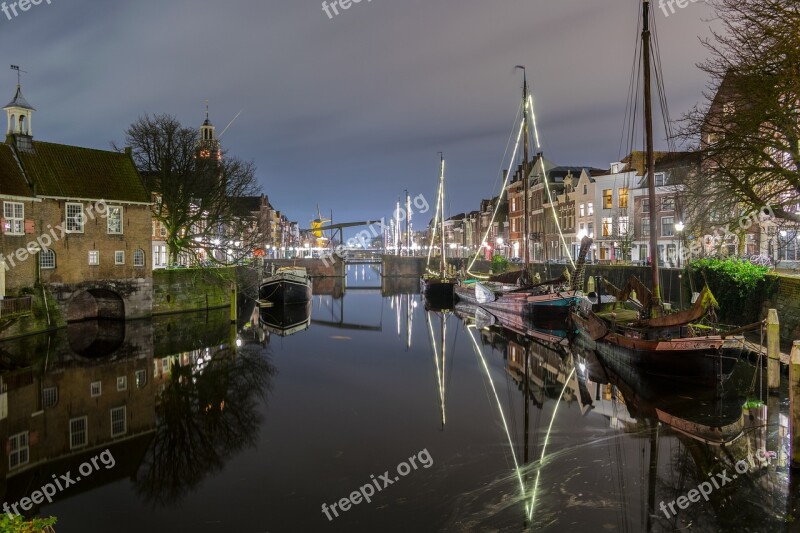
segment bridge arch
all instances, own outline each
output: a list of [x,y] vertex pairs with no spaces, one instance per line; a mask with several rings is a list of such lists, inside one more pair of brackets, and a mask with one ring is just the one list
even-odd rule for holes
[[81,291],[72,296],[67,305],[67,322],[75,322],[92,319],[100,319],[125,320],[125,304],[123,298],[117,293],[108,289],[95,288]]

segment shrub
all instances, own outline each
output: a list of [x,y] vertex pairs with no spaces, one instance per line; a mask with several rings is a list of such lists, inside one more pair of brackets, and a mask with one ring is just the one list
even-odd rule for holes
[[727,259],[703,258],[692,262],[686,267],[687,279],[692,276],[697,290],[702,287],[703,283],[707,284],[719,303],[718,317],[722,321],[739,325],[748,324],[759,320],[763,301],[771,296],[777,288],[777,278],[768,274],[770,268],[756,265],[735,258]]
[[509,263],[507,259],[502,256],[498,255],[494,255],[492,258],[491,267],[493,273],[497,274],[505,272],[508,268]]
[[52,517],[46,518],[35,518],[30,521],[25,521],[21,516],[4,513],[0,518],[0,532],[6,533],[31,533],[50,532],[54,531],[53,526],[56,522],[56,518]]

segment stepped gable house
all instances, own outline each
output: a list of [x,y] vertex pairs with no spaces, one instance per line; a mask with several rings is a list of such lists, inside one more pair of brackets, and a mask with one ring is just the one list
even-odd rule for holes
[[14,99],[4,107],[8,121],[6,141],[0,145],[0,201],[3,205],[0,244],[5,264],[0,270],[2,296],[13,296],[40,283],[51,291],[68,322],[94,317],[113,318],[135,318],[149,316],[152,310],[151,221],[150,197],[144,186],[130,154],[71,146],[34,140],[31,122],[34,109],[25,99],[18,85]]

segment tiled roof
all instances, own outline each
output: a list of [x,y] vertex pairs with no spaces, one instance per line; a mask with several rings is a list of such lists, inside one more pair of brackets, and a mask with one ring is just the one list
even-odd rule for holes
[[26,175],[33,185],[36,195],[70,198],[98,199],[134,202],[150,202],[150,197],[131,158],[128,154],[37,141],[33,141],[33,153],[18,150],[17,153]]
[[32,192],[25,179],[13,154],[11,147],[5,144],[0,144],[0,194],[5,195],[33,197]]

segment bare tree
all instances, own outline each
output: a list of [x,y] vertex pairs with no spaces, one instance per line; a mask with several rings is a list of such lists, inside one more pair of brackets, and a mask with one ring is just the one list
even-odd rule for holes
[[710,0],[723,28],[702,42],[710,52],[710,58],[698,66],[710,76],[705,103],[690,110],[683,118],[681,136],[698,146],[703,159],[703,172],[686,175],[685,207],[692,221],[707,220],[719,226],[733,226],[741,217],[750,216],[769,205],[779,223],[800,223],[800,60],[800,4],[795,0]]
[[153,217],[167,230],[165,239],[171,264],[177,261],[179,254],[186,254],[196,262],[201,256],[213,261],[237,261],[251,253],[255,242],[260,238],[258,222],[238,209],[237,198],[256,195],[260,192],[255,176],[255,163],[229,156],[217,148],[210,151],[204,149],[197,129],[183,126],[176,118],[168,114],[144,115],[125,130],[126,144],[131,147],[134,161],[154,196]]

